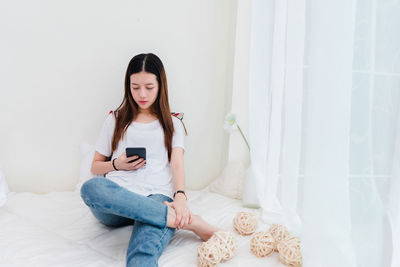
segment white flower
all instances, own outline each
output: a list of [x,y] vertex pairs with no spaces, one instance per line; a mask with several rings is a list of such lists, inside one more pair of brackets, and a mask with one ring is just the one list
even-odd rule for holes
[[224,123],[224,129],[231,134],[233,132],[237,130],[239,130],[240,133],[247,146],[250,152],[250,148],[248,142],[241,129],[237,121],[236,115],[232,113],[228,113],[225,118]]
[[228,133],[232,133],[232,132],[237,130],[238,128],[237,120],[236,115],[232,113],[228,113],[225,118],[224,123],[224,128]]

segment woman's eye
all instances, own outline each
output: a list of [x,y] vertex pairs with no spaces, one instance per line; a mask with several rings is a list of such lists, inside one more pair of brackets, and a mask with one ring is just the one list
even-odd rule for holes
[[133,91],[134,90],[140,89],[137,87],[132,87]]
[[147,89],[154,89],[154,87],[147,87]]

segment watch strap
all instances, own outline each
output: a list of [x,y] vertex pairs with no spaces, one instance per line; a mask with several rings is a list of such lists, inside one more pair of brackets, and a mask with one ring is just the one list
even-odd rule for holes
[[174,199],[175,197],[175,195],[179,193],[185,194],[184,195],[187,201],[187,196],[185,192],[186,191],[181,190],[177,190],[173,195]]

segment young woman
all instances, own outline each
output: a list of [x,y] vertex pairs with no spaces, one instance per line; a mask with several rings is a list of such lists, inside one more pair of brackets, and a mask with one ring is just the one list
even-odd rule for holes
[[[218,229],[205,222],[200,216],[192,214],[187,204],[187,197],[185,193],[185,179],[183,158],[185,130],[181,120],[171,115],[169,106],[167,82],[165,71],[162,62],[156,55],[150,53],[135,56],[130,60],[125,77],[125,94],[121,105],[114,111],[109,114],[104,124],[95,146],[96,150],[92,165],[91,171],[99,176],[84,183],[81,189],[81,197],[91,210],[94,216],[102,223],[108,226],[119,227],[133,224],[133,229],[128,248],[126,260],[128,266],[158,266],[158,259],[172,237],[176,229],[183,229],[192,231],[203,240],[208,240]],[[127,157],[125,150],[128,147],[146,147],[146,160],[137,156]]]

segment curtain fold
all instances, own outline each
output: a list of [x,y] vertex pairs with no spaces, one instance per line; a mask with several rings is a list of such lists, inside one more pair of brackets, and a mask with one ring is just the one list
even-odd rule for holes
[[300,167],[300,163],[302,136],[302,125],[303,91],[304,57],[305,29],[306,26],[305,13],[306,6],[304,1],[288,1],[286,8],[286,32],[285,45],[286,49],[285,54],[285,66],[283,90],[282,123],[281,133],[282,135],[280,165],[280,176],[278,196],[284,211],[284,222],[294,235],[300,234],[301,225],[297,210],[298,202],[298,190]]
[[[246,173],[243,192],[243,202],[246,206],[259,207],[264,194],[263,190],[267,184],[264,180],[265,172],[265,163],[267,160],[267,140],[266,138],[268,130],[267,126],[269,119],[268,113],[269,111],[269,101],[267,97],[266,85],[269,79],[268,66],[270,59],[269,46],[270,48],[270,37],[268,33],[268,28],[273,13],[269,8],[267,1],[253,0],[251,10],[251,30],[250,51],[249,74],[249,95],[248,99],[249,103],[249,143],[251,148],[250,153],[251,164]],[[269,203],[269,210],[276,212],[280,210],[280,206],[276,198]]]
[[249,112],[254,115],[249,117],[249,128],[251,152],[251,165],[247,172],[243,200],[249,206],[259,205],[262,209],[262,219],[268,223],[283,223],[292,231],[299,233],[300,229],[300,222],[297,212],[297,188],[300,159],[301,139],[301,123],[303,66],[305,19],[305,1],[272,1],[254,0],[252,4],[252,21],[250,63],[250,69]]

